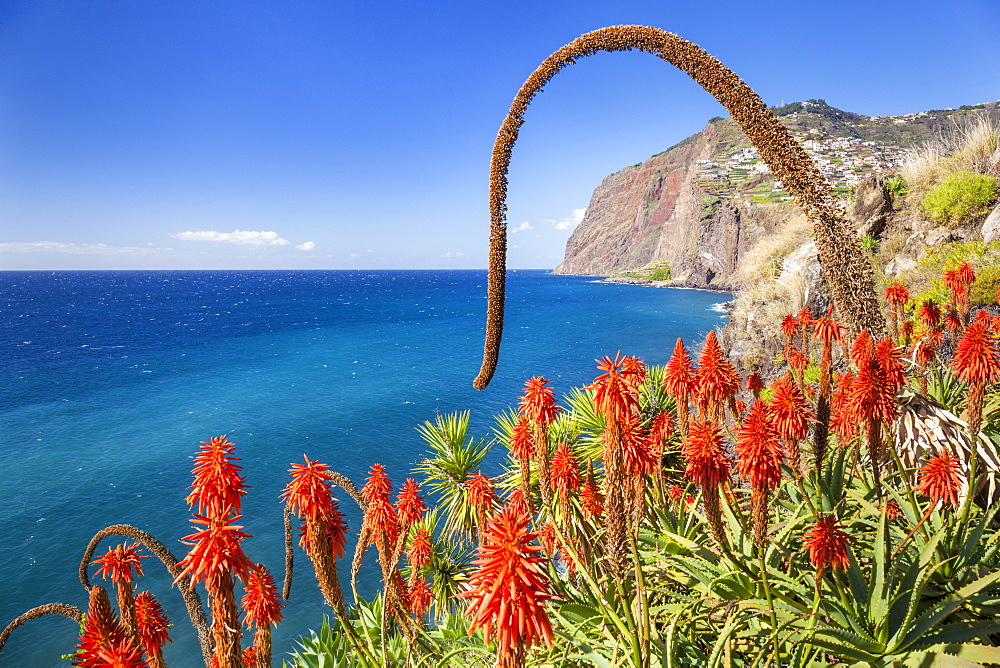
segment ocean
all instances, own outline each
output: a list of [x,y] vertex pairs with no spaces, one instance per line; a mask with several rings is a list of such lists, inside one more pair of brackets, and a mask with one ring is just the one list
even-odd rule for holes
[[[470,386],[480,364],[485,316],[485,271],[464,271],[184,271],[0,272],[0,522],[0,625],[30,608],[53,601],[86,607],[86,593],[76,577],[82,553],[92,535],[107,525],[128,523],[154,535],[180,558],[186,548],[178,540],[193,531],[185,498],[198,442],[226,433],[234,443],[250,488],[244,502],[244,547],[250,558],[271,568],[280,588],[283,561],[282,510],[278,497],[288,479],[288,466],[306,456],[323,461],[361,485],[371,463],[384,463],[397,490],[425,450],[414,427],[438,414],[471,409],[474,434],[491,437],[492,416],[515,404],[525,380],[537,374],[550,379],[558,395],[594,379],[596,358],[621,351],[657,365],[667,362],[677,336],[694,345],[725,320],[718,306],[729,294],[694,290],[641,288],[537,271],[509,271],[506,327],[499,369],[491,386],[479,393]],[[15,629],[0,657],[1,666],[63,666],[77,639],[77,627],[67,618],[48,616]],[[276,666],[307,628],[319,628],[325,609],[307,557],[297,548],[293,593],[274,637]],[[157,595],[175,626],[164,656],[170,666],[201,666],[198,646],[179,597],[160,561],[150,557],[136,586]],[[361,584],[362,595],[374,592],[379,579],[371,552]],[[342,493],[337,495],[354,533],[360,525],[356,505]],[[98,556],[120,541],[111,537],[99,545]],[[488,463],[498,472],[499,452]]]

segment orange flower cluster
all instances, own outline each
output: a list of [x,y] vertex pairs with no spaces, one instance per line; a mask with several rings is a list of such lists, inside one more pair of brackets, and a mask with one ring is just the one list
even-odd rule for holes
[[962,482],[962,477],[959,466],[959,458],[947,451],[942,451],[928,459],[921,470],[919,481],[914,490],[930,498],[934,504],[940,503],[944,507],[949,507],[953,508],[958,506],[958,497]]
[[531,544],[539,535],[528,530],[529,516],[516,508],[508,506],[490,523],[484,535],[484,541],[477,551],[478,558],[473,562],[478,567],[469,580],[470,590],[460,595],[470,600],[469,615],[472,620],[470,632],[483,628],[486,642],[497,641],[498,665],[517,665],[518,658],[523,656],[525,648],[542,641],[551,646],[553,639],[553,632],[544,606],[545,602],[559,598],[549,592],[549,579],[540,566],[546,559],[535,555],[543,548]]
[[806,535],[803,545],[809,552],[810,560],[818,570],[818,578],[825,569],[846,570],[850,564],[848,553],[848,535],[841,529],[836,515],[831,514],[819,519],[814,526]]

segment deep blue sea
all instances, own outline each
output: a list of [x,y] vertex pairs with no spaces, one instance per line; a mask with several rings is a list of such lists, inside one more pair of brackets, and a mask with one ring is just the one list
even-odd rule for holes
[[[371,463],[384,463],[397,487],[422,455],[423,445],[414,427],[440,413],[471,409],[476,435],[491,436],[492,415],[515,404],[524,381],[535,374],[550,378],[559,394],[590,381],[596,373],[593,358],[621,351],[659,365],[666,362],[678,335],[694,345],[723,320],[715,306],[730,295],[696,290],[650,289],[532,271],[509,272],[507,318],[500,366],[493,384],[481,393],[470,387],[481,361],[485,306],[485,271],[107,271],[99,272],[0,272],[0,570],[0,626],[31,607],[56,601],[86,607],[86,595],[77,578],[78,563],[90,536],[105,526],[125,522],[152,533],[180,558],[185,549],[178,539],[192,532],[185,498],[198,442],[226,433],[236,445],[250,489],[244,501],[245,549],[252,560],[268,564],[280,585],[283,564],[280,493],[288,478],[286,470],[304,454],[329,464],[361,485]],[[46,617],[16,629],[0,657],[2,667],[68,665],[58,657],[73,650],[78,629],[64,617]],[[284,623],[275,632],[275,663],[309,627],[318,627],[325,610],[307,558],[297,550],[295,580]],[[156,594],[176,626],[165,659],[173,666],[200,666],[200,654],[179,596],[160,562],[150,557],[138,585]],[[339,493],[353,531],[359,527],[357,508]],[[375,590],[374,567],[370,565],[362,593]],[[118,543],[108,538],[97,554]]]

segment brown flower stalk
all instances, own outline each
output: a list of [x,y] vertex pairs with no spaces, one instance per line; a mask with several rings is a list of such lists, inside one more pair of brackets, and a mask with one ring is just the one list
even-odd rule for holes
[[91,539],[82,557],[79,569],[79,578],[85,589],[91,590],[88,573],[88,568],[98,544],[105,538],[113,535],[132,539],[140,543],[162,562],[179,586],[179,590],[184,599],[188,614],[197,633],[204,660],[208,665],[212,655],[212,647],[208,621],[199,595],[195,589],[189,585],[189,576],[178,577],[182,570],[178,565],[178,560],[161,542],[146,532],[129,525],[119,524],[107,527],[97,532]]
[[20,615],[10,622],[0,633],[0,650],[2,650],[6,642],[13,630],[30,620],[47,615],[53,614],[65,616],[73,620],[78,624],[83,624],[83,612],[78,608],[71,605],[59,603],[50,603],[33,608]]
[[812,223],[821,265],[830,284],[835,305],[854,333],[867,329],[878,336],[884,329],[874,288],[871,267],[848,228],[837,201],[810,157],[771,113],[757,94],[733,72],[698,46],[675,35],[654,27],[635,25],[604,27],[585,34],[553,53],[530,75],[516,95],[497,135],[492,156],[490,174],[490,204],[491,220],[486,337],[482,369],[472,384],[478,389],[486,388],[493,376],[498,359],[503,325],[506,261],[506,205],[507,173],[512,152],[529,103],[557,72],[581,58],[603,51],[612,52],[636,49],[652,54],[672,64],[689,76],[726,107],[777,179],[781,180]]

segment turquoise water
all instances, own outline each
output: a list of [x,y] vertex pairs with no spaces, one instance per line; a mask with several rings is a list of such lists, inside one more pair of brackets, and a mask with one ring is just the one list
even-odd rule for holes
[[[154,534],[180,558],[185,547],[178,540],[191,532],[185,497],[198,442],[225,433],[236,445],[250,489],[244,502],[245,549],[252,560],[267,563],[280,583],[283,560],[279,496],[291,462],[317,458],[361,484],[371,463],[384,463],[398,487],[424,451],[414,427],[438,413],[472,409],[474,432],[488,437],[492,415],[515,403],[524,380],[536,374],[550,379],[559,394],[590,381],[596,373],[593,358],[622,351],[658,365],[666,362],[677,336],[694,343],[723,321],[715,306],[730,295],[693,290],[649,289],[531,271],[509,273],[507,319],[500,366],[492,386],[480,393],[470,387],[480,363],[485,312],[485,271],[260,271],[256,272],[0,272],[0,494],[5,511],[0,518],[0,562],[6,575],[0,598],[0,625],[35,605],[57,601],[85,607],[87,597],[75,574],[89,537],[105,526],[126,522]],[[47,617],[16,629],[0,657],[0,666],[67,665],[58,658],[74,646],[77,629],[65,618]],[[325,609],[306,557],[297,551],[295,581],[284,622],[275,632],[276,661],[308,627],[317,627]],[[199,666],[198,649],[178,595],[160,563],[149,558],[137,586],[154,592],[175,624],[174,643],[165,649],[168,664]],[[353,531],[359,527],[357,508],[339,496]],[[361,590],[372,592],[378,580],[370,563]],[[117,543],[108,538],[98,553]]]

